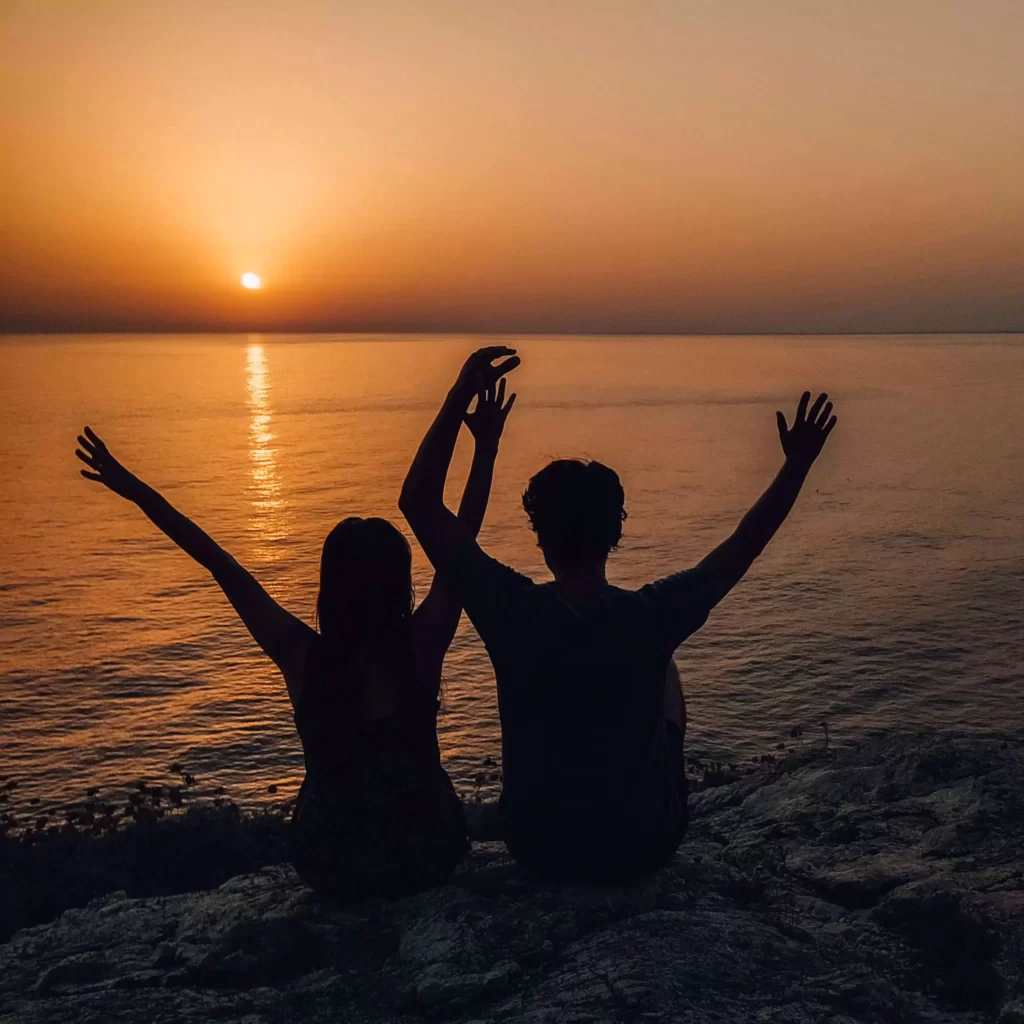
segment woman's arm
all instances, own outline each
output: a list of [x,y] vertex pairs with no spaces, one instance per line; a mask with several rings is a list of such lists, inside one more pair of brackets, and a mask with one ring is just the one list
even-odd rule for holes
[[298,680],[299,661],[313,632],[308,626],[277,604],[251,574],[199,527],[178,511],[155,490],[136,477],[115,459],[104,443],[89,427],[85,427],[85,436],[78,435],[79,448],[74,454],[90,468],[81,472],[84,478],[98,482],[137,505],[157,527],[212,575],[258,644],[284,674],[293,698]]
[[[476,407],[472,413],[465,413],[463,418],[474,438],[475,446],[471,468],[460,504],[457,521],[468,537],[476,538],[487,508],[499,443],[507,417],[515,401],[515,393],[505,402],[505,380],[501,379],[497,386],[486,388],[479,394]],[[416,611],[415,620],[418,653],[430,678],[440,678],[440,668],[457,629],[462,610],[459,602],[442,583],[439,575],[435,575],[429,593]]]
[[[501,377],[520,364],[512,349],[496,346],[479,350],[470,356],[419,448],[405,480],[399,500],[399,507],[436,570],[443,570],[462,542],[473,537],[444,504],[444,487],[459,431],[473,397],[494,386]],[[497,366],[492,363],[502,356],[511,356]]]
[[506,380],[502,378],[494,385],[484,388],[478,394],[474,411],[464,413],[463,419],[474,439],[474,454],[470,471],[460,504],[457,518],[460,524],[471,537],[476,538],[482,525],[489,499],[495,462],[505,423],[516,399],[514,392],[505,402]]

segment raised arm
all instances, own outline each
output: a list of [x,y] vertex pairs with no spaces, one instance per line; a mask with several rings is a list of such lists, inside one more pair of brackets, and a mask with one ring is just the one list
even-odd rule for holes
[[[487,500],[481,503],[469,495],[464,495],[463,506],[469,497],[474,514],[479,508],[479,518],[474,529],[470,530],[470,524],[453,514],[444,504],[444,488],[459,431],[473,397],[494,388],[501,377],[520,364],[513,350],[499,345],[478,350],[469,357],[419,448],[405,480],[398,505],[435,569],[443,570],[460,545],[475,538]],[[488,490],[493,459],[485,474],[478,474],[478,479],[486,478]],[[513,395],[503,410],[507,414],[513,400]],[[473,483],[472,478],[467,485],[467,491]],[[479,495],[479,487],[472,492]]]
[[155,490],[136,477],[115,459],[104,443],[88,426],[78,438],[79,447],[74,454],[90,468],[81,471],[82,477],[102,484],[115,493],[135,503],[157,527],[213,576],[257,643],[282,671],[294,699],[298,675],[298,662],[313,631],[307,625],[278,605],[248,571],[192,521],[178,511]]
[[514,392],[506,401],[506,382],[503,377],[494,385],[483,388],[478,394],[474,411],[464,413],[463,419],[474,439],[474,453],[471,467],[457,516],[459,523],[474,539],[479,533],[488,504],[498,449],[506,420],[516,400]]
[[773,482],[742,520],[733,534],[713,551],[696,568],[711,583],[710,605],[717,604],[741,579],[775,534],[791,510],[810,469],[838,420],[830,415],[833,407],[826,394],[819,395],[808,413],[809,392],[805,392],[800,399],[792,427],[788,426],[782,411],[776,414],[780,438],[785,457],[785,463]]
[[[463,418],[474,438],[474,456],[457,517],[458,524],[468,537],[475,538],[479,532],[487,507],[498,448],[505,422],[515,400],[514,394],[505,402],[506,383],[503,377],[496,385],[486,388],[478,394],[476,407],[472,413],[465,413]],[[441,574],[436,573],[427,596],[417,609],[414,619],[417,638],[417,649],[426,666],[426,676],[439,680],[444,658],[457,630],[462,610],[460,602],[445,585]]]

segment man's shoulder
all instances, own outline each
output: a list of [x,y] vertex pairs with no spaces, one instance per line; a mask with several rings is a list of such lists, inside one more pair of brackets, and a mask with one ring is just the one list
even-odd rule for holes
[[707,581],[703,572],[697,567],[692,567],[672,574],[653,581],[639,588],[635,593],[648,600],[658,600],[667,595],[689,595],[703,591],[706,587]]
[[484,556],[489,559],[493,572],[502,576],[512,583],[525,590],[536,591],[540,588],[533,578],[502,561],[489,555]]
[[481,548],[475,540],[468,540],[457,548],[452,557],[452,566],[466,572],[490,574],[513,575],[532,582],[530,579]]
[[476,593],[482,598],[493,597],[500,593],[507,595],[509,591],[527,592],[536,588],[534,581],[529,577],[483,551],[475,541],[462,545],[455,553],[446,575],[456,593],[461,596],[469,590]]
[[687,608],[700,603],[701,589],[701,580],[691,569],[650,582],[635,589],[614,588],[614,606],[624,612],[647,617],[652,616],[660,622],[666,615],[675,616],[681,606]]

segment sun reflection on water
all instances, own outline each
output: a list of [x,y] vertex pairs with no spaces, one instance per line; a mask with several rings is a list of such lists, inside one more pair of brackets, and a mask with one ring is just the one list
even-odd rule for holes
[[277,559],[276,543],[285,537],[283,513],[286,507],[276,467],[277,449],[274,445],[275,435],[272,429],[272,411],[270,403],[270,384],[267,360],[263,345],[250,336],[246,357],[246,386],[250,413],[249,436],[249,451],[252,479],[250,491],[251,513],[248,526],[258,539],[256,551],[261,558]]

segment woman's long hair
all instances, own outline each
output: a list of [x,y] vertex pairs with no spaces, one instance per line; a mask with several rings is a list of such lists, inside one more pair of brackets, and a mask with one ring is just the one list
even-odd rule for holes
[[419,693],[412,626],[415,596],[412,580],[410,546],[399,530],[383,518],[350,517],[340,522],[326,538],[321,555],[320,588],[316,608],[318,629],[323,640],[311,679],[315,692],[332,704],[340,703],[351,707],[362,693],[363,667],[367,661],[389,673],[404,697]]

